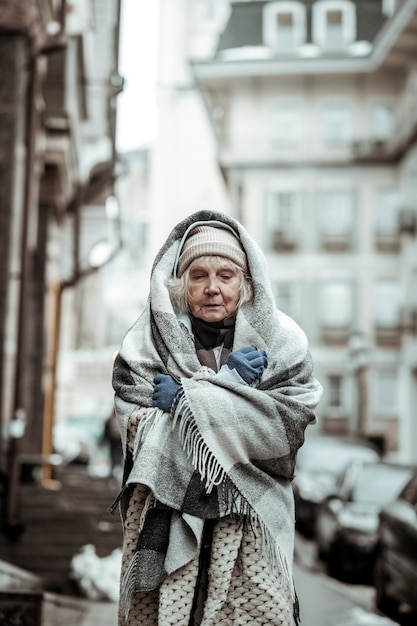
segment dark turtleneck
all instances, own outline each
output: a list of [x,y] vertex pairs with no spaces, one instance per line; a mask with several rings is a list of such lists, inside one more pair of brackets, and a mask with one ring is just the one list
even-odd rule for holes
[[195,345],[197,356],[201,364],[209,367],[215,371],[219,370],[218,369],[213,348],[223,346],[219,365],[223,365],[232,349],[233,344],[236,314],[234,314],[219,322],[207,322],[190,315],[194,336]]

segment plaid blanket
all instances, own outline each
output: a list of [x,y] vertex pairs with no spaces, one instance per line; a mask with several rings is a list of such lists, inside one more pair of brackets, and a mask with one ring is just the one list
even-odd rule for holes
[[[174,229],[157,256],[151,274],[150,295],[146,309],[125,337],[114,367],[113,384],[116,394],[115,403],[125,446],[129,419],[135,411],[141,414],[126,484],[143,483],[152,490],[152,503],[144,519],[137,553],[126,573],[122,586],[127,597],[134,591],[154,589],[164,577],[191,560],[199,548],[204,519],[236,514],[248,519],[267,553],[284,577],[292,582],[292,563],[294,532],[294,508],[291,484],[298,450],[303,443],[306,425],[315,422],[314,409],[322,393],[321,387],[312,374],[313,366],[305,335],[293,320],[276,310],[263,254],[242,226],[231,218],[216,212],[202,211],[187,218]],[[172,273],[183,235],[192,222],[221,220],[236,230],[246,251],[254,292],[253,301],[241,307],[237,313],[233,350],[252,344],[267,351],[268,366],[259,382],[251,385],[233,383],[200,364],[197,358],[193,339],[186,324],[182,323],[173,310],[165,283]],[[182,382],[182,393],[173,416],[152,407],[153,379],[156,373],[169,373]]]

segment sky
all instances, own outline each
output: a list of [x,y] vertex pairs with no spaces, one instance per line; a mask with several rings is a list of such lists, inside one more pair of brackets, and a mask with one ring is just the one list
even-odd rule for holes
[[156,120],[156,94],[157,32],[158,0],[122,0],[122,6],[120,36],[120,43],[119,72],[124,78],[124,91],[118,96],[117,133],[117,147],[120,152],[128,151],[149,145],[152,141],[155,134]]

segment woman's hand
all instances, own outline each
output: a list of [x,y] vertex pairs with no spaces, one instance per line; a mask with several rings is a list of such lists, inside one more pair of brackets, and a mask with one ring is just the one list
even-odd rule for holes
[[171,375],[157,374],[154,378],[154,390],[152,398],[152,405],[168,413],[170,412],[174,398],[181,385],[174,380]]
[[235,369],[244,381],[248,384],[250,384],[261,377],[268,364],[267,356],[265,350],[259,350],[254,346],[248,346],[232,352],[227,359],[225,364],[231,369]]

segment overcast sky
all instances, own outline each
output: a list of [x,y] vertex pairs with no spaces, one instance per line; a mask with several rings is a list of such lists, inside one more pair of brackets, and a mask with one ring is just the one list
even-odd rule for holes
[[124,91],[118,96],[117,141],[117,147],[120,152],[136,149],[150,144],[154,136],[156,119],[155,110],[155,82],[156,78],[157,30],[158,0],[122,0],[122,9],[120,33],[120,49],[119,72],[125,79]]

